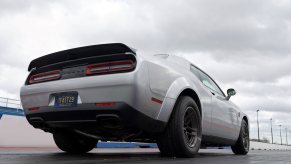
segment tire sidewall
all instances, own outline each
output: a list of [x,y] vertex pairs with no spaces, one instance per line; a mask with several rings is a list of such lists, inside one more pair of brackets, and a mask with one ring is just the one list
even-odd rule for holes
[[[250,145],[249,132],[249,128],[247,123],[244,119],[242,122],[242,125],[240,135],[240,141],[242,145],[243,149],[243,154],[247,154],[249,151]],[[243,128],[247,128],[248,130],[248,148],[246,149],[243,144]]]
[[[248,123],[244,120],[242,120],[241,125],[241,127],[239,137],[235,145],[231,146],[232,151],[237,155],[245,155],[249,152],[250,146],[249,132],[249,128]],[[248,129],[248,146],[247,150],[244,146],[243,137],[243,129],[246,128]]]
[[[176,146],[180,147],[180,149],[184,150],[184,151],[187,155],[188,156],[194,156],[198,151],[200,147],[202,135],[201,116],[198,107],[195,102],[192,98],[187,96],[184,96],[179,99],[179,102],[175,108],[176,112],[177,130],[177,137],[178,141]],[[197,121],[199,122],[198,129],[199,133],[198,134],[198,139],[194,147],[190,147],[184,135],[184,130],[183,132],[184,124],[184,118],[186,110],[188,107],[192,107],[199,120]]]

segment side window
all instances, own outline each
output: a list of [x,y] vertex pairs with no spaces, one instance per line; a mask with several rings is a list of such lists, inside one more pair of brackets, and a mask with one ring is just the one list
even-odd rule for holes
[[190,70],[194,75],[198,77],[198,79],[201,79],[199,71],[195,66],[191,65]]
[[204,85],[214,91],[216,91],[215,87],[213,86],[211,80],[207,75],[200,71],[201,81]]
[[210,81],[212,85],[213,86],[214,86],[216,92],[222,95],[225,95],[223,93],[217,84],[211,79],[210,80]]
[[201,81],[205,86],[214,91],[222,95],[224,95],[220,89],[212,79],[207,75],[201,71],[199,70],[200,75],[201,79]]

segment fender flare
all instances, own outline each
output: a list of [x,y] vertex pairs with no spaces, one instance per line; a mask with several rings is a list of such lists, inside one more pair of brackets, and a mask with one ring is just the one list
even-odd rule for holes
[[173,111],[176,101],[181,94],[184,90],[189,89],[193,90],[197,95],[200,100],[200,97],[194,84],[190,82],[184,77],[179,77],[173,82],[169,88],[165,97],[164,100],[163,104],[158,115],[156,119],[167,123]]

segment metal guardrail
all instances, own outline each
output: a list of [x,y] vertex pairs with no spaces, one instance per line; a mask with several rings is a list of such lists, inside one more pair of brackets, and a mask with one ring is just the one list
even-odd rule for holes
[[18,110],[22,110],[23,112],[23,110],[20,100],[7,98],[1,97],[0,98],[0,106],[8,108],[9,106],[9,108],[13,108],[17,109],[17,111],[18,113]]

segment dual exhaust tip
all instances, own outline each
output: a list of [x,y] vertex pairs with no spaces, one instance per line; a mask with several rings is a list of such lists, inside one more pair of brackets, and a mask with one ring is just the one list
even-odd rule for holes
[[[96,125],[101,127],[105,129],[118,129],[122,128],[122,124],[119,116],[114,114],[101,114],[96,116]],[[44,129],[42,130],[49,129],[51,128],[47,125],[45,120],[41,117],[32,117],[28,119],[31,125],[32,124],[35,128]]]

